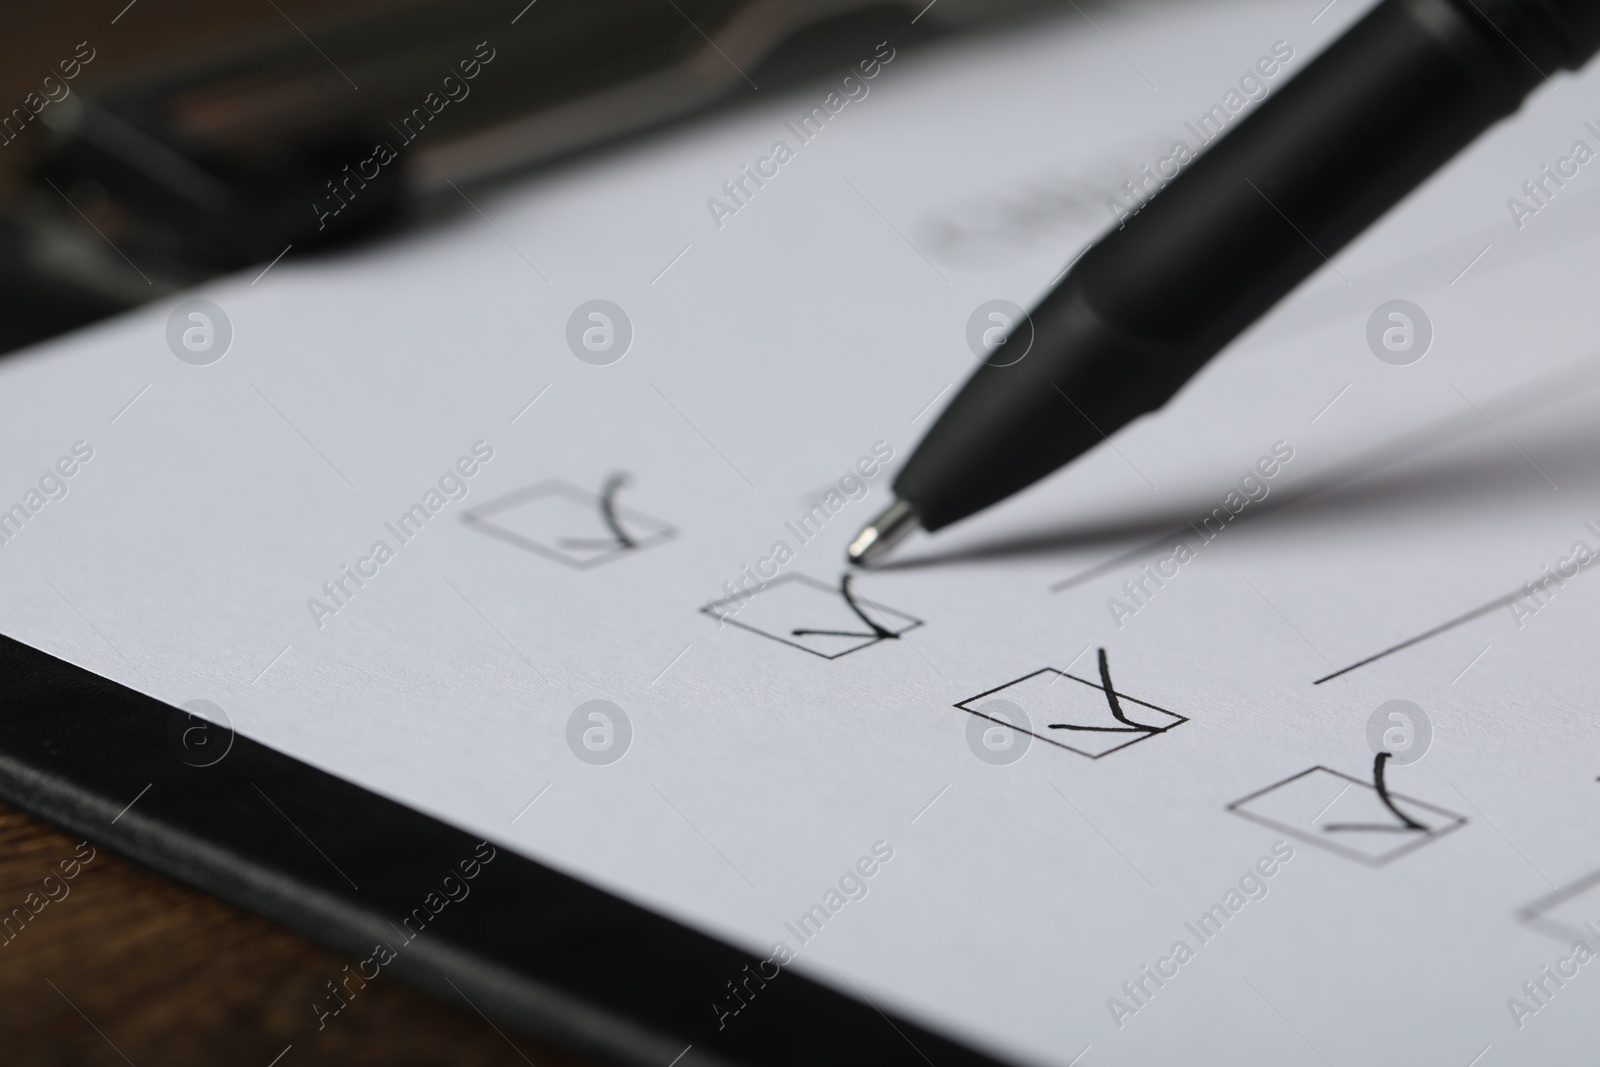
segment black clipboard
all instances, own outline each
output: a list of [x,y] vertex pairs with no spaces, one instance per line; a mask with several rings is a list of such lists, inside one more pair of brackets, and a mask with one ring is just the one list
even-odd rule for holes
[[[850,1064],[997,1065],[1001,1062],[789,969],[757,986],[759,960],[729,945],[523,856],[485,845],[468,833],[239,735],[218,731],[202,760],[188,732],[207,727],[191,714],[0,635],[0,800],[121,855],[313,938],[346,956],[447,1000],[465,1000],[502,1025],[597,1059],[656,1067]],[[713,1003],[731,1004],[730,983],[755,992],[735,1018],[719,1018]]]

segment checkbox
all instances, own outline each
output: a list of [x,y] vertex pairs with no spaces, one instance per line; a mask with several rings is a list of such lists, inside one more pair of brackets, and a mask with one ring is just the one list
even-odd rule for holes
[[831,585],[802,574],[786,574],[769,581],[750,597],[730,596],[703,606],[700,611],[720,621],[826,659],[835,659],[896,638],[924,624],[920,619],[855,592],[847,574],[838,585]]
[[[1111,689],[1109,693],[1103,684],[1050,668],[1045,668],[957,704],[957,708],[1088,758],[1097,759],[1163,733],[1189,720],[1185,717]],[[990,701],[1005,701],[1007,714],[984,711]],[[1020,710],[1030,724],[1025,728],[1014,724],[1012,709]]]
[[487,502],[464,513],[462,521],[474,530],[575,569],[586,570],[651,548],[670,540],[677,532],[668,523],[632,508],[617,504],[614,499],[623,482],[620,475],[609,480],[598,494],[554,478]]
[[1600,871],[1594,871],[1539,898],[1519,911],[1520,918],[1531,927],[1568,945],[1581,940],[1587,940],[1596,936],[1593,931],[1594,921],[1600,914]]
[[1369,866],[1382,866],[1451,832],[1468,822],[1464,816],[1421,800],[1389,790],[1386,797],[1370,782],[1320,766],[1315,766],[1228,805],[1226,810],[1302,841]]

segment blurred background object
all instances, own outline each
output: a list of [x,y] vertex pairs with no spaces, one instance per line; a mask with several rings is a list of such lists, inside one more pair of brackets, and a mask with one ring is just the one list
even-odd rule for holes
[[1051,0],[450,0],[334,0],[318,5],[275,0],[223,10],[186,0],[121,0],[98,17],[40,7],[13,15],[13,56],[0,83],[0,350],[10,349],[230,271],[361,238],[416,215],[462,207],[460,188],[495,180],[782,88],[854,62],[888,35],[899,45],[1044,7]]

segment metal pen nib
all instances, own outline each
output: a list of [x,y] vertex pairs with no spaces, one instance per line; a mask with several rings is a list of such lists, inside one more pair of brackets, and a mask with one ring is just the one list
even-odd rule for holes
[[858,565],[867,565],[886,554],[896,545],[919,527],[920,517],[914,505],[904,500],[896,500],[892,505],[863,528],[847,549],[847,557],[850,563]]

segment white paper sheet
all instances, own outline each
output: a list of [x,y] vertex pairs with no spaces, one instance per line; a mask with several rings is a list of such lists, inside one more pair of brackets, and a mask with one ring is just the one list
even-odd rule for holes
[[[1586,574],[1495,604],[1600,543],[1594,427],[1600,408],[1600,309],[1593,299],[1600,176],[1585,166],[1517,229],[1506,202],[1600,119],[1596,77],[1558,80],[1261,323],[1162,412],[1002,508],[903,550],[901,566],[859,575],[841,598],[843,545],[886,499],[891,474],[971,367],[966,320],[984,300],[1032,301],[1109,218],[1105,196],[1170,146],[1281,40],[1293,73],[1357,10],[1316,5],[1131,6],[921,50],[905,47],[807,144],[785,126],[825,100],[823,84],[479,198],[449,222],[368,250],[228,279],[193,295],[222,307],[234,335],[220,362],[191,366],[169,350],[166,301],[0,364],[0,503],[24,506],[0,551],[0,631],[171,703],[212,700],[242,733],[767,956],[783,941],[797,967],[1019,1061],[1074,1063],[1586,1063],[1600,979],[1569,947],[1600,916],[1597,692],[1600,580]],[[1388,803],[1375,787],[1369,720],[1393,700],[1410,701],[1432,729],[1425,759],[1387,764]],[[1423,306],[1435,336],[1420,363],[1380,362],[1364,336],[1374,308],[1399,297]],[[623,359],[599,366],[568,350],[568,317],[596,298],[624,308],[633,336]],[[720,225],[706,202],[784,139],[794,155]],[[746,605],[727,599],[749,567],[782,571]],[[1483,613],[1326,682],[1321,679],[1481,608]],[[1023,736],[1001,724],[1020,709],[1038,738],[1011,764]],[[1423,724],[1382,718],[1397,751]],[[815,904],[829,917],[807,941],[794,933]],[[1557,987],[1542,967],[1577,969]]]

